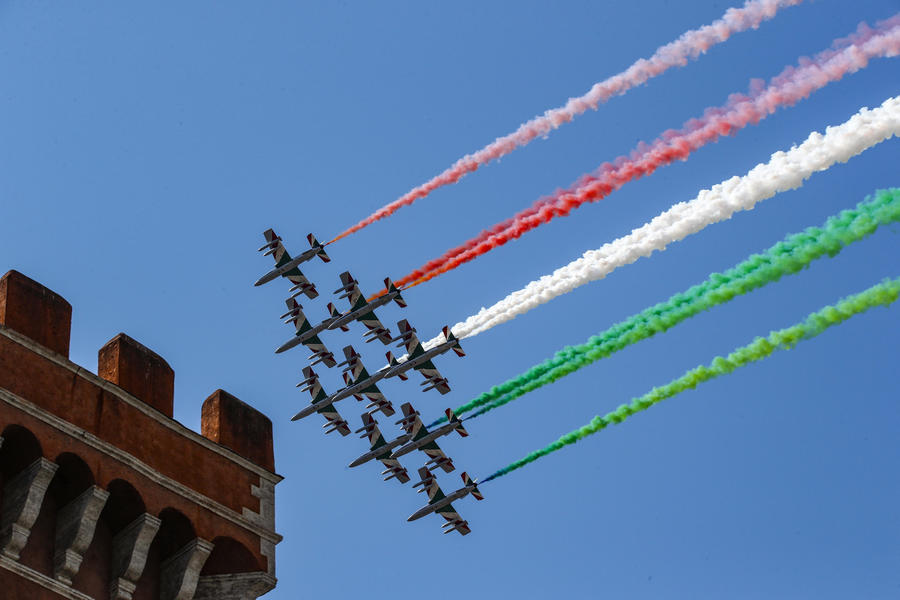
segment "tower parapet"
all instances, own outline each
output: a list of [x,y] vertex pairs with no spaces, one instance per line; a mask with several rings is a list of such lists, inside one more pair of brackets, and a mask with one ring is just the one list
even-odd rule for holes
[[19,273],[11,270],[0,281],[0,546],[0,586],[18,598],[101,598],[146,600],[184,598],[253,599],[275,587],[275,546],[281,539],[274,527],[274,487],[282,478],[275,473],[270,419],[223,390],[217,390],[203,404],[200,435],[173,420],[174,371],[160,355],[121,332],[99,350],[97,375],[68,360],[72,308],[63,297]]

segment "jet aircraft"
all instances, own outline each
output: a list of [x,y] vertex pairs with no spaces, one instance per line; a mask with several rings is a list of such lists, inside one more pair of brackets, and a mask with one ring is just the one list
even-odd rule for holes
[[437,389],[442,395],[450,391],[447,379],[442,376],[430,359],[451,349],[460,357],[465,356],[458,340],[446,325],[443,330],[446,341],[438,344],[429,350],[424,350],[415,333],[415,329],[405,319],[397,323],[401,334],[390,341],[400,340],[407,350],[407,359],[402,362],[397,361],[389,351],[388,355],[389,367],[384,377],[398,376],[402,379],[406,379],[405,372],[412,369],[419,371],[427,380],[420,385],[426,386],[423,390]]
[[303,410],[310,414],[313,412],[317,412],[325,417],[328,422],[324,426],[326,434],[337,430],[343,436],[350,434],[350,427],[346,420],[342,419],[340,415],[327,396],[319,382],[317,374],[313,371],[311,367],[304,367],[303,375],[307,378],[297,386],[305,386],[300,391],[309,391],[312,404]]
[[420,419],[419,412],[414,410],[409,402],[400,406],[405,417],[398,423],[409,433],[410,441],[392,453],[390,458],[398,458],[418,449],[423,451],[430,459],[425,466],[431,464],[442,467],[447,473],[454,469],[451,460],[445,456],[436,443],[436,439],[455,431],[462,437],[467,437],[468,433],[462,425],[462,420],[457,417],[450,408],[446,409],[445,413],[448,419],[448,423],[430,432]]
[[455,530],[465,536],[471,531],[467,521],[463,520],[450,503],[455,500],[460,499],[471,493],[478,500],[484,499],[475,482],[464,471],[461,475],[464,486],[448,495],[444,495],[430,470],[423,466],[418,470],[421,480],[412,487],[424,486],[418,492],[426,491],[429,498],[429,503],[411,515],[407,521],[413,521],[434,512],[443,517],[447,521],[441,526],[445,534]]
[[462,426],[462,422],[454,414],[451,422],[430,433],[420,419],[420,413],[414,409],[410,403],[406,403],[401,406],[404,417],[397,422],[407,433],[409,440],[400,448],[391,454],[391,458],[397,458],[418,449],[425,453],[429,460],[425,463],[425,467],[440,467],[446,472],[452,472],[455,468],[450,458],[446,456],[437,444],[435,440],[442,435],[446,435],[455,430],[463,437],[469,435]]
[[[368,410],[372,409],[381,411],[386,416],[394,415],[395,411],[390,401],[388,401],[380,391],[377,386],[373,383],[351,394],[359,401],[363,401],[363,396],[371,402],[364,407]],[[354,382],[352,376],[348,371],[343,371],[343,378],[347,387],[353,386]],[[363,378],[368,377],[367,373],[363,372]]]
[[[367,397],[371,402],[366,408],[374,408],[381,411],[388,417],[395,413],[391,403],[383,395],[374,383],[383,378],[381,370],[372,376],[368,374],[351,345],[344,348],[344,353],[348,360],[338,364],[339,366],[351,364],[351,368],[347,369],[344,374],[344,379],[347,386],[341,389],[321,401],[332,403],[353,396],[362,401],[363,396]],[[302,410],[292,417],[291,421],[301,419],[315,412],[317,405],[313,405]],[[304,385],[303,380],[297,386]],[[352,368],[353,364],[357,368]]]
[[408,436],[402,436],[389,444],[385,440],[379,429],[376,421],[370,412],[362,413],[363,428],[356,430],[356,434],[362,432],[361,438],[369,437],[370,445],[370,451],[361,456],[350,464],[349,467],[354,467],[374,459],[379,460],[387,468],[380,474],[385,475],[384,481],[395,478],[401,483],[406,483],[410,478],[406,469],[395,459],[390,456],[391,449],[408,438]]
[[343,286],[334,292],[341,293],[340,298],[348,298],[351,308],[347,313],[342,314],[330,303],[329,309],[333,319],[328,329],[342,328],[356,319],[369,330],[363,336],[370,337],[369,341],[377,339],[387,346],[392,340],[389,330],[385,328],[374,313],[375,309],[394,301],[401,307],[407,307],[400,292],[388,277],[384,280],[387,293],[370,302],[368,302],[359,290],[358,283],[348,271],[339,275]]
[[287,252],[282,243],[282,238],[276,235],[272,229],[268,229],[263,233],[267,243],[258,250],[264,251],[264,255],[273,255],[276,267],[258,279],[254,285],[260,286],[281,276],[286,278],[294,284],[290,291],[299,290],[311,299],[318,295],[314,284],[310,283],[297,267],[302,263],[317,256],[324,262],[331,261],[324,249],[324,245],[318,242],[311,232],[307,237],[311,248],[294,258]]
[[287,323],[294,323],[296,330],[295,336],[277,348],[275,353],[281,353],[300,344],[306,345],[315,353],[310,358],[321,356],[320,352],[324,351],[331,360],[321,359],[329,367],[335,366],[336,362],[332,354],[326,350],[324,345],[318,337],[319,333],[328,329],[331,319],[312,327],[302,310],[302,306],[293,297],[286,300],[288,311],[280,317]]

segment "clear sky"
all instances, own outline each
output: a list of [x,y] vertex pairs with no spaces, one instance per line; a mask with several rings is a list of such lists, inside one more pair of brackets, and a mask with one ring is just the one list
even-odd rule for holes
[[[732,2],[636,2],[23,2],[0,2],[0,272],[15,268],[59,292],[74,305],[71,359],[94,370],[97,349],[122,330],[164,356],[176,371],[176,419],[198,430],[201,402],[221,386],[273,419],[277,470],[287,478],[277,487],[278,579],[273,598],[457,597],[792,598],[896,598],[900,593],[900,500],[897,373],[900,306],[872,311],[795,348],[686,393],[482,488],[486,501],[455,504],[474,530],[470,536],[440,535],[439,518],[404,521],[424,501],[407,485],[380,482],[377,465],[345,466],[368,447],[361,439],[322,435],[318,416],[293,424],[288,418],[309,400],[295,389],[305,357],[303,350],[272,354],[292,332],[279,321],[287,286],[280,282],[254,289],[252,282],[271,265],[254,251],[271,226],[296,250],[310,231],[326,239],[537,113],[559,105],[683,33],[718,18]],[[818,0],[785,10],[774,20],[716,47],[699,60],[662,76],[382,222],[330,247],[331,264],[312,263],[304,270],[325,294],[303,304],[312,320],[320,320],[340,272],[349,268],[367,291],[406,272],[593,168],[747,88],[750,77],[768,78],[867,21],[871,24],[900,10],[897,0]],[[418,392],[417,377],[381,386],[395,405],[412,400],[427,420],[586,337],[855,203],[877,188],[900,185],[896,140],[813,177],[807,184],[501,326],[462,343],[469,356],[438,359],[454,390],[446,396]],[[602,413],[740,345],[898,272],[898,226],[892,226],[803,272],[710,311],[470,423],[470,437],[441,442],[459,468],[438,478],[446,492],[459,486],[459,471],[482,477]],[[424,339],[583,253],[630,231],[672,204],[769,159],[769,155],[900,92],[900,61],[883,58],[802,102],[547,226],[406,294],[409,308],[388,307],[380,313],[386,325],[408,317]],[[353,342],[374,370],[383,363],[383,346],[363,343],[358,325],[323,337],[334,352]],[[351,398],[338,407],[356,428],[362,408]],[[338,389],[339,372],[318,367],[326,391]],[[387,435],[398,433],[390,419],[379,418]]]

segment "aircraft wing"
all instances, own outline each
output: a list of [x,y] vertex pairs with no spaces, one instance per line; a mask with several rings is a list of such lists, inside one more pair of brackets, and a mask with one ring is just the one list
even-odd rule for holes
[[333,404],[330,404],[316,411],[322,415],[329,422],[324,426],[325,430],[325,433],[330,433],[333,431],[337,431],[343,436],[347,435],[351,432],[348,422],[342,418]]
[[412,487],[423,487],[417,492],[426,492],[428,496],[429,500],[428,504],[433,504],[446,498],[430,470],[426,467],[419,467],[418,472],[421,480]]
[[450,387],[447,380],[440,372],[431,360],[429,360],[414,367],[426,380],[420,384],[424,386],[423,391],[427,391],[433,389],[437,389],[442,396],[450,391]]
[[308,357],[311,361],[311,366],[320,362],[330,368],[337,364],[333,354],[329,351],[320,338],[316,335],[309,338],[302,343],[313,353]]
[[397,323],[400,334],[393,340],[400,340],[406,350],[409,357],[415,358],[423,353],[424,351],[416,335],[416,329],[412,327],[405,318]]
[[377,458],[386,468],[382,473],[382,475],[386,475],[385,480],[396,478],[399,483],[403,484],[411,480],[407,471],[400,463],[399,460],[390,458],[390,453],[386,452],[385,454]]
[[415,440],[427,435],[428,431],[422,422],[420,417],[420,413],[414,409],[411,403],[407,402],[401,405],[401,410],[404,415],[402,419],[396,422],[410,435],[410,440]]
[[366,370],[359,355],[352,346],[347,346],[342,349],[346,359],[346,360],[341,363],[341,366],[345,366],[344,373],[348,375],[352,381],[358,381],[361,377],[365,377]]
[[463,520],[450,503],[434,511],[444,518],[446,522],[441,526],[445,534],[453,531],[457,531],[464,536],[471,532],[467,521]]
[[[386,399],[384,395],[380,391],[376,384],[372,384],[354,395],[359,401],[364,397],[371,402],[365,407],[367,410],[372,409],[379,410],[386,416],[392,416],[395,412],[391,402]],[[348,387],[353,384],[350,373],[345,371],[343,375],[345,383]]]
[[363,324],[367,328],[367,332],[363,335],[371,338],[368,341],[372,339],[377,339],[387,346],[392,340],[390,332],[380,321],[373,311],[370,311],[357,317],[357,321]]
[[293,268],[282,275],[286,278],[293,284],[291,291],[297,291],[306,295],[308,298],[312,299],[319,296],[314,284],[311,283],[298,268]]
[[426,465],[433,465],[441,468],[446,472],[452,472],[455,468],[451,459],[445,455],[436,442],[432,441],[418,448],[423,452],[424,452],[429,459],[426,463]]

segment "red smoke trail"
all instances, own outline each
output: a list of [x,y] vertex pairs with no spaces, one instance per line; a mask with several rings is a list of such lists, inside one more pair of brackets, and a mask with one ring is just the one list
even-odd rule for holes
[[565,216],[573,209],[585,203],[599,201],[629,181],[652,173],[658,168],[679,160],[684,160],[695,150],[725,135],[732,135],[747,125],[757,123],[783,106],[791,106],[827,84],[865,67],[871,57],[896,56],[900,51],[900,14],[873,28],[861,23],[856,34],[835,41],[831,49],[821,52],[812,59],[801,58],[797,67],[788,67],[765,87],[763,80],[751,80],[750,95],[735,94],[730,97],[724,106],[706,109],[702,117],[688,121],[681,130],[668,130],[650,144],[641,143],[629,156],[621,156],[611,163],[606,163],[592,174],[584,176],[573,186],[537,201],[533,206],[483,232],[462,245],[429,262],[396,282],[398,286],[415,286],[489,251],[556,217]]
[[484,165],[503,156],[541,136],[545,136],[589,109],[597,110],[599,104],[624,93],[675,66],[685,66],[689,59],[696,59],[711,47],[726,40],[735,33],[758,27],[762,21],[773,18],[779,9],[799,4],[803,0],[747,0],[742,8],[729,8],[721,18],[710,24],[685,33],[676,40],[659,48],[649,59],[640,59],[624,71],[596,84],[584,95],[569,99],[564,106],[549,110],[521,125],[515,132],[499,138],[477,152],[464,156],[442,173],[390,203],[342,233],[331,242],[336,241],[394,213],[398,209],[426,196],[436,189],[455,182]]

